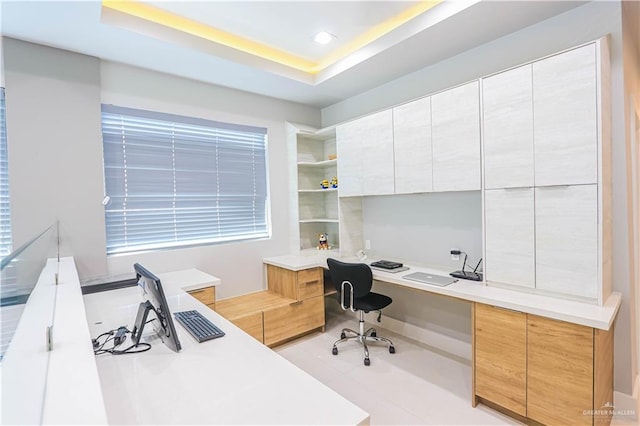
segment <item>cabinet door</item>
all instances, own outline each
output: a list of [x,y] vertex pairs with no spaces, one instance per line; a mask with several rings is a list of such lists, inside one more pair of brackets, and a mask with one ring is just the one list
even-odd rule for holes
[[324,326],[325,322],[324,312],[324,296],[320,296],[309,299],[294,302],[286,306],[264,311],[263,315],[264,327],[264,344],[269,346],[278,344],[293,337],[314,329]]
[[517,189],[498,189],[485,191],[485,268],[487,281],[516,285],[531,288],[535,287],[535,255],[534,218],[534,188],[519,188]]
[[481,185],[480,168],[480,137],[479,90],[478,81],[473,82],[431,96],[432,122],[433,169],[433,191],[479,190]]
[[583,414],[585,410],[593,410],[593,328],[568,323],[544,318],[528,314],[527,327],[527,417],[544,424],[585,425],[592,425],[593,416]]
[[338,166],[339,196],[350,196],[392,194],[394,191],[392,110],[385,110],[338,126],[336,130],[337,138]]
[[483,80],[484,171],[484,189],[515,187],[530,187],[534,185],[533,140],[533,103],[532,80],[532,65],[527,65],[501,73]]
[[597,182],[597,135],[596,52],[594,43],[586,46],[533,63],[534,131],[535,171],[535,186],[571,184],[588,184]]
[[474,306],[474,394],[497,404],[523,416],[526,416],[526,354],[527,332],[527,314],[511,311],[477,303]]
[[597,299],[598,280],[597,193],[597,185],[580,185],[539,188],[535,189],[536,259],[536,288],[563,294]]
[[400,106],[393,109],[393,128],[395,172],[395,193],[399,194],[429,192],[432,190],[432,157],[431,134],[431,98],[424,98]]
[[360,154],[363,160],[363,195],[382,195],[394,193],[394,168],[393,135],[393,125],[392,110],[389,109],[378,113],[373,114],[358,120],[362,129],[362,150]]
[[363,164],[362,157],[363,142],[362,135],[363,130],[359,120],[357,120],[337,126],[336,130],[337,156],[338,160],[337,168],[339,187],[338,192],[340,196],[360,196],[363,192],[362,168]]

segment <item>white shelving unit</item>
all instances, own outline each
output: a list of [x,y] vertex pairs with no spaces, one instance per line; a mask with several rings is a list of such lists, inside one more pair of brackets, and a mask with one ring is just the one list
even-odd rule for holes
[[320,183],[324,180],[331,182],[332,178],[337,177],[337,169],[338,159],[328,159],[336,155],[336,144],[335,127],[317,130],[311,129],[304,126],[290,125],[289,133],[292,151],[295,155],[295,170],[291,170],[295,179],[294,197],[297,214],[297,227],[294,231],[295,243],[300,251],[315,251],[318,241],[318,234],[327,232],[329,243],[333,250],[339,250],[340,242],[340,228],[338,194],[338,188],[322,188]]

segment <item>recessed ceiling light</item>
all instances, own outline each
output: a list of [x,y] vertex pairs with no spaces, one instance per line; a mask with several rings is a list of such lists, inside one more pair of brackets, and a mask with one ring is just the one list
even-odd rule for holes
[[327,44],[335,38],[337,38],[335,36],[327,32],[323,31],[317,33],[314,38],[314,41],[320,44]]

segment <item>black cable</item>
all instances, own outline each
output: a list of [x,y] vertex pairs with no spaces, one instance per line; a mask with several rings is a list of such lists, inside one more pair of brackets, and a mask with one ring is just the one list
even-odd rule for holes
[[[114,338],[114,334],[118,331],[115,329],[101,334],[93,340],[92,338],[92,343],[94,350],[94,355],[100,355],[105,353],[109,353],[113,355],[120,355],[140,353],[151,349],[151,344],[142,342],[130,346],[124,349],[116,349]],[[114,342],[114,346],[105,349],[105,345],[110,342]],[[125,328],[126,330],[123,341],[126,340],[127,334],[131,334],[131,331]],[[101,343],[100,339],[107,335],[107,338]],[[155,318],[146,322],[146,324],[156,320]]]

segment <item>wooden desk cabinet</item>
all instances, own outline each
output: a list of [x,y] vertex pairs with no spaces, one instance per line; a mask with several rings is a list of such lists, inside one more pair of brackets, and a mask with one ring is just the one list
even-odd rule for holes
[[481,304],[474,302],[473,325],[473,352],[474,382],[473,406],[480,400],[531,420],[545,424],[600,425],[610,424],[611,419],[610,406],[613,402],[613,328],[606,331]]
[[201,289],[187,292],[202,303],[208,306],[212,309],[215,302],[215,286],[211,286]]
[[268,346],[274,346],[306,333],[315,329],[324,329],[325,320],[323,272],[322,268],[313,268],[300,271],[293,271],[271,265],[267,265],[268,290],[253,293],[222,300],[215,303],[213,309],[261,342]]

